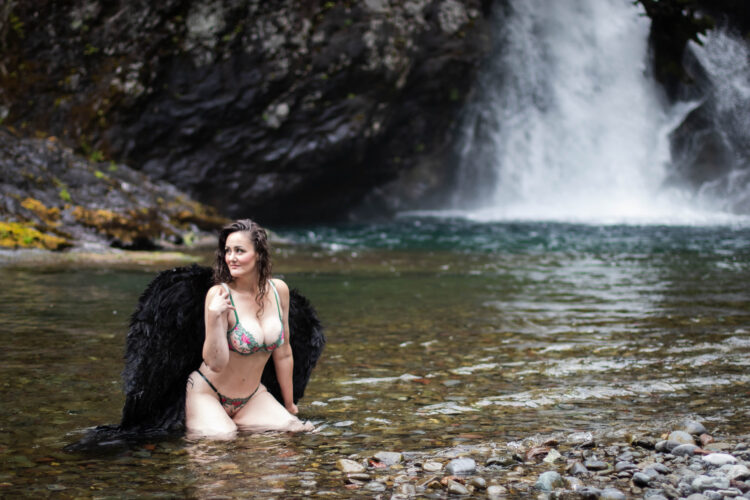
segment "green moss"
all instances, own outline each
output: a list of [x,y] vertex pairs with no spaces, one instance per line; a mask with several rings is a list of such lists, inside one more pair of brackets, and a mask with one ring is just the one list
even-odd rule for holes
[[92,44],[87,43],[84,49],[84,55],[89,56],[95,54],[99,52],[99,48],[96,47],[91,45]]
[[104,160],[104,154],[102,151],[98,150],[93,150],[89,156],[89,161],[96,163],[100,162]]
[[67,188],[64,188],[60,189],[59,194],[60,197],[64,202],[69,203],[71,202],[71,197],[69,192]]
[[11,12],[9,16],[9,19],[11,27],[18,37],[22,39],[25,37],[24,29],[24,24],[16,15]]
[[0,247],[11,248],[37,248],[51,250],[61,250],[72,245],[68,240],[52,235],[45,234],[30,226],[21,223],[13,222],[0,222]]

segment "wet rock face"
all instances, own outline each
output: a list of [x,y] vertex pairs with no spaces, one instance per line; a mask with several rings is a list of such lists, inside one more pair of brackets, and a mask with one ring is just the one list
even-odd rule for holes
[[[75,0],[64,9],[50,0],[11,3],[11,12],[22,28],[4,32],[3,45],[11,50],[2,57],[2,110],[6,122],[28,133],[37,130],[56,135],[71,144],[129,164],[156,179],[167,180],[231,216],[251,216],[266,223],[342,217],[364,200],[376,211],[407,207],[441,191],[449,180],[448,150],[459,110],[472,87],[477,67],[488,49],[489,0],[434,0],[338,2],[200,0],[163,2]],[[398,192],[376,188],[397,182]]]

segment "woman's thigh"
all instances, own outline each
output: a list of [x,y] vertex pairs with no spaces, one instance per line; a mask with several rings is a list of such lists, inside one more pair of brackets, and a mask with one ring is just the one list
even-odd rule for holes
[[186,390],[185,424],[189,436],[229,437],[236,432],[237,427],[219,402],[218,395],[214,392],[197,372],[192,372],[188,379]]
[[261,431],[299,431],[312,430],[312,425],[301,421],[295,416],[290,413],[268,392],[262,384],[257,392],[239,412],[233,418],[236,425],[242,430]]

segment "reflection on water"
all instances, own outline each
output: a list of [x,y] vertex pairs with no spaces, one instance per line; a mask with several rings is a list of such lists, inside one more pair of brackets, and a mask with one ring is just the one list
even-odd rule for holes
[[3,350],[0,354],[1,492],[8,495],[61,496],[150,495],[209,497],[227,494],[255,497],[341,493],[343,481],[329,474],[338,458],[386,450],[420,454],[460,446],[520,440],[535,434],[613,429],[663,430],[671,420],[686,416],[702,417],[721,433],[745,432],[748,422],[750,323],[747,283],[750,279],[750,231],[736,228],[643,228],[526,224],[481,225],[456,221],[406,220],[390,225],[280,231],[301,245],[279,245],[274,269],[313,300],[327,327],[329,342],[300,410],[318,425],[318,434],[297,436],[243,435],[230,443],[178,440],[151,444],[98,457],[69,455],[59,451],[87,426],[118,421],[122,400],[119,375],[128,316],[153,270],[1,268],[5,285],[0,294]]

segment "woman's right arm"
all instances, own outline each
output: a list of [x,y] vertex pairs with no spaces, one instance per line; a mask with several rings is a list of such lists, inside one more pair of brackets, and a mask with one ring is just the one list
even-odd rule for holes
[[229,352],[226,334],[228,327],[228,317],[227,312],[234,309],[227,293],[221,285],[215,285],[207,292],[204,309],[205,329],[205,339],[203,349],[203,360],[212,371],[219,372],[227,365],[229,358]]

